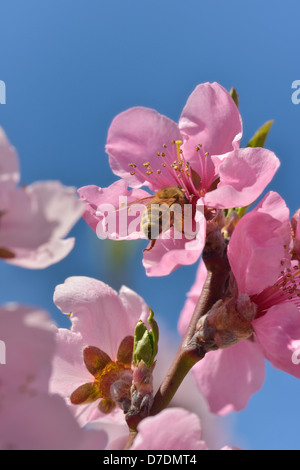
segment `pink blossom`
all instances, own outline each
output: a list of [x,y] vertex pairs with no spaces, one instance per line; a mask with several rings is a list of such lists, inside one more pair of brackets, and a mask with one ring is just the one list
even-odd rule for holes
[[8,304],[0,308],[0,332],[1,340],[6,344],[6,364],[1,364],[0,387],[0,450],[61,450],[102,449],[106,446],[107,436],[103,431],[86,431],[82,430],[61,397],[57,395],[48,395],[48,385],[51,372],[51,363],[55,347],[55,338],[54,329],[47,314],[39,309],[15,304]]
[[107,435],[102,431],[82,430],[68,409],[63,399],[57,395],[51,395],[40,393],[34,396],[14,396],[14,403],[0,411],[1,418],[0,425],[0,450],[101,450],[105,449],[107,441]]
[[[138,426],[138,433],[130,450],[184,450],[210,450],[206,443],[202,438],[202,430],[199,418],[196,414],[179,407],[172,407],[164,410],[155,416],[144,419]],[[119,438],[109,445],[109,450],[116,450],[124,448],[127,438],[124,436]],[[234,450],[227,446],[220,450]]]
[[[237,284],[239,299],[247,295],[256,307],[255,318],[251,321],[254,332],[253,337],[228,348],[210,352],[192,370],[199,388],[208,401],[211,411],[221,414],[245,408],[251,395],[260,389],[264,380],[264,358],[268,359],[274,366],[300,378],[300,367],[292,361],[293,353],[300,348],[300,335],[299,310],[300,306],[299,289],[300,270],[297,262],[291,260],[290,250],[291,246],[291,229],[289,221],[289,212],[284,201],[277,193],[269,192],[255,208],[238,222],[228,245],[228,258]],[[180,332],[184,333],[202,289],[205,278],[205,266],[201,262],[197,279],[190,293],[179,322]]]
[[[126,194],[127,186],[138,188],[145,186],[155,192],[168,186],[178,186],[183,190],[186,200],[186,206],[190,205],[197,229],[192,241],[187,232],[179,239],[174,238],[174,227],[161,234],[154,247],[144,252],[144,265],[149,276],[167,275],[180,265],[195,263],[201,254],[205,239],[205,220],[203,214],[203,205],[212,208],[229,208],[249,205],[258,197],[272,178],[279,165],[279,161],[273,153],[261,148],[239,148],[242,131],[241,117],[236,106],[229,93],[217,83],[198,85],[189,98],[183,110],[178,124],[151,109],[140,107],[132,108],[118,115],[109,128],[106,147],[112,171],[124,181],[125,185],[113,185],[109,188],[100,190],[102,196],[101,201],[111,203],[118,209],[117,196]],[[85,220],[95,229],[97,220],[103,224],[103,215],[97,215],[95,209],[99,200],[95,190],[86,187],[80,189],[79,194],[86,203]],[[151,196],[144,191],[144,197]],[[137,238],[136,230],[132,238]],[[131,239],[130,232],[127,238]]]
[[[201,423],[202,433],[202,438],[210,449],[218,449],[222,447],[226,441],[227,430],[224,429],[222,420],[214,414],[210,413],[204,398],[200,395],[192,376],[188,375],[178,389],[169,406],[172,408],[183,408],[187,411],[197,415]],[[168,327],[160,323],[160,336],[162,339],[159,344],[157,360],[153,376],[153,384],[155,392],[158,389],[162,382],[176,353],[177,347],[177,336],[173,334],[171,335]],[[109,422],[103,423],[103,417],[88,424],[86,428],[105,430],[108,436],[109,443],[107,448],[110,450],[119,450],[124,448],[128,439],[128,429],[127,424],[119,422],[115,423]]]
[[142,421],[138,427],[138,434],[130,450],[208,450],[205,442],[201,438],[201,428],[198,416],[183,409],[179,408],[170,408],[163,411],[156,416],[147,418]]
[[1,366],[0,390],[1,390],[0,396],[8,398],[10,394],[19,389],[30,389],[34,391],[47,392],[49,379],[51,374],[51,361],[55,348],[55,339],[53,331],[53,327],[46,312],[42,310],[12,303],[0,307],[0,339],[6,344],[6,365]]
[[26,268],[37,269],[45,268],[63,259],[72,249],[74,245],[74,238],[63,239],[82,215],[83,207],[77,196],[74,188],[64,186],[58,181],[37,182],[32,185],[17,187],[20,177],[18,159],[15,149],[10,145],[4,132],[0,128],[0,197],[1,201],[0,214],[0,257],[11,264]]
[[10,192],[14,190],[16,185],[19,183],[20,177],[18,157],[17,156],[14,148],[9,145],[8,141],[4,132],[2,128],[0,128],[0,191],[0,198],[1,202],[2,210],[5,210],[9,201],[9,196]]
[[[53,374],[51,380],[51,390],[63,396],[82,425],[102,417],[104,421],[121,424],[125,422],[122,411],[115,404],[126,406],[126,395],[132,382],[131,362],[132,358],[132,343],[135,326],[140,319],[145,322],[149,315],[149,311],[143,299],[134,292],[126,287],[122,287],[119,293],[100,281],[85,277],[70,277],[64,284],[57,286],[54,296],[54,302],[63,313],[71,314],[72,330],[58,329],[57,334],[57,349],[53,366]],[[124,401],[118,401],[118,390],[122,392]]]
[[[130,204],[135,201],[145,198],[150,195],[145,191],[138,189],[128,190],[126,182],[123,180],[118,180],[107,188],[100,188],[96,186],[89,186],[78,189],[78,193],[82,200],[90,202],[86,206],[84,217],[93,230],[97,232],[99,235],[99,221],[101,216],[98,209],[101,205],[105,210],[105,206],[108,202],[115,208],[119,208],[120,198],[127,198],[127,203]],[[136,231],[130,230],[130,235],[128,235],[126,222],[126,231],[122,232],[120,225],[120,217],[116,218],[117,223],[115,229],[110,232],[110,238],[118,240],[123,239],[136,239],[144,237],[140,230]],[[122,210],[120,212],[121,217],[128,214],[126,211]],[[105,223],[106,219],[103,219],[103,235],[105,232]],[[116,216],[115,211],[110,216]],[[132,217],[130,221],[133,222],[134,218]]]

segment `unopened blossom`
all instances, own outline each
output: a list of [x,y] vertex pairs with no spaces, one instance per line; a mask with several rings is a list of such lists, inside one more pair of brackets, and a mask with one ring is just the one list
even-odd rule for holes
[[83,206],[76,194],[75,188],[67,187],[56,181],[37,182],[27,186],[18,186],[20,179],[20,174],[18,158],[16,151],[10,144],[3,130],[0,127],[0,258],[11,264],[26,268],[37,269],[45,268],[61,260],[68,255],[74,245],[74,238],[64,239],[83,213]]
[[133,347],[133,338],[135,327],[139,320],[146,322],[149,312],[148,308],[143,299],[127,287],[122,287],[118,293],[106,284],[97,280],[85,277],[70,277],[64,284],[57,286],[54,296],[54,302],[63,313],[70,314],[72,329],[57,329],[57,348],[53,366],[53,372],[51,380],[51,390],[63,396],[77,418],[82,425],[102,417],[104,421],[120,423],[126,422],[124,415],[130,408],[130,390],[132,383],[132,372],[131,367]]
[[106,433],[101,430],[97,431],[86,431],[81,429],[62,398],[57,395],[50,395],[48,391],[52,360],[55,348],[55,334],[53,326],[47,313],[36,308],[14,304],[6,304],[0,308],[0,333],[1,341],[6,345],[6,362],[1,365],[0,384],[0,450],[99,450],[105,448],[107,440]]
[[[143,263],[149,276],[167,275],[179,266],[196,262],[200,257],[205,241],[205,220],[203,206],[208,209],[241,207],[250,204],[260,195],[272,178],[279,165],[278,159],[271,151],[260,148],[240,148],[242,129],[241,117],[236,105],[228,92],[217,83],[205,83],[198,86],[189,97],[180,117],[178,124],[154,110],[141,107],[132,108],[118,115],[113,121],[108,132],[106,149],[112,171],[122,179],[107,188],[100,188],[89,186],[79,189],[79,195],[86,203],[85,219],[91,226],[95,230],[105,224],[105,216],[99,207],[108,203],[119,209],[119,198],[129,197],[128,204],[136,197],[136,201],[149,197],[150,193],[139,188],[146,186],[154,193],[169,187],[179,187],[185,199],[185,210],[190,207],[190,231],[185,227],[179,237],[174,225],[160,235],[155,244],[151,243],[144,253]],[[122,224],[122,237],[118,231],[119,225],[106,236],[116,239],[121,238],[125,239],[146,238],[141,229],[131,231],[130,226],[132,219],[129,212],[125,232]]]
[[130,429],[135,429],[139,422],[150,414],[151,408],[153,404],[153,373],[156,363],[156,356],[158,352],[159,329],[157,323],[154,319],[154,312],[149,308],[150,313],[148,319],[149,330],[144,323],[140,321],[137,324],[135,329],[133,350],[132,359],[132,384],[130,390],[130,407],[126,414],[126,421]]
[[[251,395],[260,389],[264,381],[265,373],[265,359],[269,360],[273,366],[300,378],[300,368],[292,359],[293,355],[300,347],[300,324],[299,320],[300,298],[300,268],[298,262],[292,260],[291,226],[289,220],[289,211],[281,197],[276,193],[270,192],[256,207],[239,221],[231,237],[228,247],[228,256],[236,288],[231,292],[240,310],[244,314],[242,307],[252,305],[251,316],[245,318],[249,326],[249,337],[227,348],[209,352],[193,369],[193,374],[199,388],[208,401],[211,411],[222,414],[234,410],[238,411],[245,408]],[[201,262],[196,282],[190,293],[180,318],[179,327],[182,335],[186,329],[203,286],[206,275],[205,265]]]

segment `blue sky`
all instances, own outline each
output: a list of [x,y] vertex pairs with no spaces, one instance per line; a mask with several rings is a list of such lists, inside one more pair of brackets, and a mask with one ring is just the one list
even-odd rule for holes
[[[229,90],[234,85],[238,91],[244,127],[243,146],[263,122],[274,118],[274,124],[266,145],[280,157],[282,165],[268,188],[277,191],[284,197],[292,213],[299,207],[300,132],[300,106],[292,103],[292,81],[300,79],[299,62],[299,20],[300,6],[298,1],[217,0],[62,0],[2,0],[0,7],[0,80],[6,81],[7,105],[0,105],[0,123],[19,152],[23,184],[39,180],[59,180],[68,185],[79,187],[91,184],[106,186],[116,180],[110,169],[104,149],[108,127],[116,114],[130,107],[139,105],[153,108],[177,121],[188,96],[199,82],[216,81]],[[186,294],[194,279],[197,266],[184,267],[165,278],[147,278],[141,265],[143,243],[133,242],[117,248],[114,243],[99,241],[83,220],[71,232],[77,239],[74,251],[59,264],[43,271],[29,271],[0,264],[1,283],[0,302],[17,301],[41,306],[49,311],[60,326],[66,326],[66,321],[52,303],[53,289],[71,275],[83,275],[99,278],[117,288],[124,283],[141,294],[157,313],[158,318],[174,331]],[[233,431],[232,443],[252,449],[299,449],[299,381],[268,366],[266,381],[262,391],[252,398],[246,410],[229,418]],[[116,257],[120,263],[115,271]]]

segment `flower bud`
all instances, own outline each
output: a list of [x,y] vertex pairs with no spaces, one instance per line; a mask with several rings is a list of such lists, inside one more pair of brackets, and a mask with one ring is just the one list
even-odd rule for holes
[[133,356],[133,363],[138,364],[141,360],[146,364],[148,368],[151,368],[154,362],[155,357],[158,351],[158,344],[159,332],[157,323],[154,319],[154,315],[153,311],[149,307],[150,313],[148,318],[148,322],[150,326],[150,330],[148,330],[144,323],[141,321],[138,322],[135,329],[134,345]]

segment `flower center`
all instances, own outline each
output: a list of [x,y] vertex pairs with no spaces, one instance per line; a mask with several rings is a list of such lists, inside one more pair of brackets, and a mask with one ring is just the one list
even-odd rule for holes
[[114,383],[119,382],[124,382],[124,386],[128,381],[129,378],[130,380],[127,387],[131,387],[132,378],[131,365],[121,363],[117,361],[108,363],[105,368],[95,375],[95,384],[97,385],[99,392],[99,397],[109,399],[113,399],[111,388]]
[[86,368],[94,377],[94,381],[82,385],[75,390],[71,395],[70,400],[72,404],[77,405],[90,403],[100,399],[101,400],[98,406],[99,410],[104,413],[110,413],[117,405],[126,413],[130,406],[131,401],[130,396],[130,389],[132,384],[133,374],[131,369],[131,365],[133,348],[133,337],[129,336],[124,338],[120,344],[117,354],[117,360],[113,362],[107,354],[98,348],[93,346],[86,347],[83,352],[83,358]]
[[163,144],[163,152],[158,152],[153,156],[153,160],[144,162],[140,168],[135,162],[129,163],[129,167],[133,170],[129,174],[133,175],[137,174],[148,181],[156,190],[168,186],[179,186],[184,193],[187,200],[191,203],[194,198],[198,198],[204,196],[210,186],[208,179],[206,182],[207,170],[208,170],[206,161],[209,154],[202,151],[202,145],[197,146],[195,150],[199,153],[201,176],[192,169],[189,161],[185,159],[182,148],[181,150],[182,141],[178,140],[173,140],[170,146]]
[[[292,262],[291,268],[285,268],[282,270],[277,282],[272,286],[265,289],[260,293],[250,297],[250,299],[258,305],[258,316],[262,316],[270,307],[287,302],[293,302],[300,309],[300,268],[298,264]],[[282,265],[284,265],[284,261],[282,261]]]

